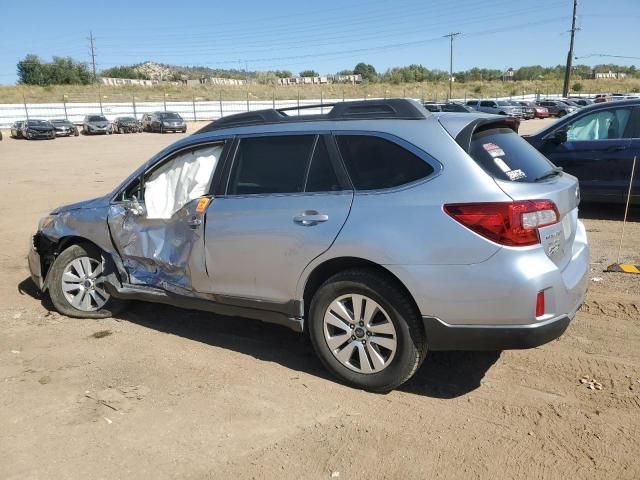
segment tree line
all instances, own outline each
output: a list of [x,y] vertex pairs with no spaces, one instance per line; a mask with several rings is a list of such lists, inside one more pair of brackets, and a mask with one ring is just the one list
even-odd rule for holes
[[[30,54],[17,63],[18,84],[47,86],[52,85],[89,84],[95,80],[86,62],[79,62],[69,57],[53,57],[51,62],[45,62],[36,55]],[[360,62],[351,70],[342,70],[336,75],[359,74],[365,83],[390,83],[394,84],[448,81],[449,71],[430,69],[420,64],[391,68],[378,73],[373,65]],[[173,71],[168,80],[182,80],[207,76],[242,79],[249,78],[264,84],[276,84],[279,78],[293,77],[293,72],[287,70],[261,71],[246,71],[234,69],[213,69],[205,67],[180,67],[161,65]],[[563,78],[565,66],[561,65],[546,67],[538,65],[520,67],[513,70],[511,78],[517,81],[558,80]],[[620,72],[632,77],[640,78],[640,71],[634,66],[622,66],[614,64],[603,64],[592,67],[580,64],[573,67],[572,78],[576,80],[593,78],[593,72]],[[502,70],[475,67],[468,70],[454,72],[455,82],[462,83],[476,81],[487,81],[504,80],[506,72]],[[99,76],[118,78],[149,79],[136,65],[110,67],[99,72]],[[299,72],[300,77],[319,76],[318,72],[310,69]]]

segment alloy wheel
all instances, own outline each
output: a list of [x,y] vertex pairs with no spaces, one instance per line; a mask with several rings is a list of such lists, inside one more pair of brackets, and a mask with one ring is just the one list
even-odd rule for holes
[[102,262],[87,256],[74,259],[65,268],[61,280],[63,293],[70,305],[79,310],[88,312],[99,310],[106,304],[110,297],[104,288],[103,266]]
[[330,303],[324,314],[323,325],[324,338],[334,357],[342,364],[353,371],[364,374],[373,374],[384,370],[392,361],[395,355],[398,343],[396,329],[388,314],[382,306],[372,299],[364,295],[358,294],[347,294],[339,297]]

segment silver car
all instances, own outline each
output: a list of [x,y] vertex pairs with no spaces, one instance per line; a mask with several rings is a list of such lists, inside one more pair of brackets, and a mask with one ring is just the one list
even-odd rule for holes
[[519,118],[523,118],[523,111],[521,106],[515,105],[510,101],[502,100],[497,100],[483,99],[481,100],[475,100],[467,101],[466,105],[477,111],[492,114],[513,116]]
[[72,317],[99,318],[117,315],[131,298],[276,323],[309,334],[313,347],[326,367],[345,383],[374,391],[388,391],[408,380],[422,363],[428,350],[493,350],[534,347],[561,336],[585,298],[589,257],[585,228],[578,218],[579,193],[577,179],[560,171],[516,133],[518,121],[510,117],[463,113],[432,114],[411,100],[393,100],[337,103],[326,115],[288,116],[286,109],[258,111],[223,118],[158,153],[104,197],[57,208],[39,222],[28,257],[32,278],[50,297],[58,312]]

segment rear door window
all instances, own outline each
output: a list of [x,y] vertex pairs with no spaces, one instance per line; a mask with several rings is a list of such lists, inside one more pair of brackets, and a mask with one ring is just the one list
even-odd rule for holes
[[554,167],[544,156],[512,130],[508,128],[491,128],[474,134],[470,144],[469,155],[488,173],[496,179],[519,182],[533,182],[539,177],[545,174]]
[[412,182],[430,175],[435,170],[432,166],[400,145],[380,137],[365,135],[337,135],[337,140],[340,152],[350,177],[356,190],[375,190],[395,187]]

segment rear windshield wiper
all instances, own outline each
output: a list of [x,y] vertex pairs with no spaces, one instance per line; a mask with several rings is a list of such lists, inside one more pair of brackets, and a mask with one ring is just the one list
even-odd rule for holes
[[533,181],[536,182],[541,181],[548,178],[558,175],[563,172],[563,168],[561,167],[555,167],[551,170],[550,170],[537,178]]

